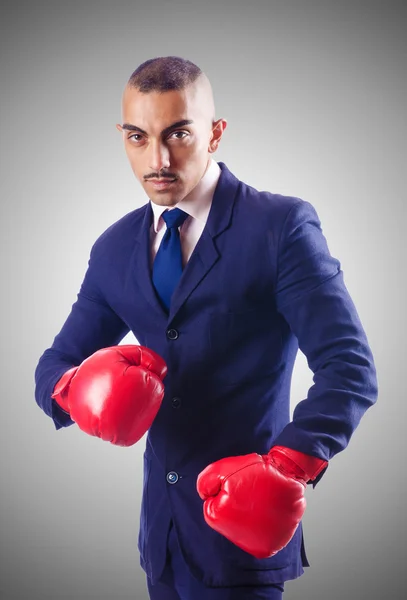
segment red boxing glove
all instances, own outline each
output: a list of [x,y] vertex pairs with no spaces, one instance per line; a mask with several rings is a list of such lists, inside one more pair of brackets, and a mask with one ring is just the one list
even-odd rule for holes
[[150,427],[160,407],[164,394],[164,385],[162,381],[167,373],[167,367],[164,360],[150,349],[136,345],[120,345],[99,350],[83,361],[79,366],[69,369],[55,385],[52,396],[77,424],[80,429],[87,433],[120,446],[130,446],[137,442]]
[[[203,510],[204,518],[208,525],[242,549],[258,558],[265,558],[273,556],[287,545],[292,538],[304,513],[307,504],[304,495],[307,481],[315,478],[328,463],[320,459],[292,450],[294,461],[289,457],[292,449],[276,446],[266,455],[253,454],[222,459],[211,464],[200,473],[197,480],[197,491],[204,501]],[[306,465],[310,470],[308,474],[299,465]]]

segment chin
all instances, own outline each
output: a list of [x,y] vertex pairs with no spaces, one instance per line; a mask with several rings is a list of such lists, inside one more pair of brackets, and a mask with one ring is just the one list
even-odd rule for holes
[[167,191],[156,191],[152,195],[151,190],[149,190],[150,194],[149,198],[156,204],[162,206],[174,206],[180,202],[185,196],[184,189]]

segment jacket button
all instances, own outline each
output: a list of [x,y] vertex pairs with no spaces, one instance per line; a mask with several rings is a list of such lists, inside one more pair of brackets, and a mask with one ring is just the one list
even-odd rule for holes
[[179,332],[175,329],[168,329],[166,333],[168,339],[174,340],[178,338],[179,336]]
[[178,397],[174,397],[172,400],[172,406],[175,408],[179,408],[181,404],[181,399]]
[[167,474],[166,478],[168,483],[173,484],[174,484],[178,481],[179,477],[177,473],[172,471],[168,473]]

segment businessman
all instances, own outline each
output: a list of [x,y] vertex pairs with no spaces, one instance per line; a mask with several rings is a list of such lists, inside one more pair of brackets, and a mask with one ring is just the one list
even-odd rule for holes
[[[282,599],[285,581],[301,576],[308,565],[301,522],[305,508],[304,489],[317,484],[325,474],[330,460],[347,446],[365,411],[377,401],[377,380],[373,357],[356,308],[346,288],[339,260],[331,256],[315,208],[303,199],[257,190],[236,177],[224,164],[213,159],[227,124],[225,119],[216,119],[211,83],[198,66],[183,58],[170,56],[147,60],[136,69],[125,86],[122,103],[122,121],[118,126],[131,167],[149,201],[108,227],[92,245],[88,266],[76,300],[60,332],[39,360],[35,375],[35,399],[58,429],[76,424],[88,433],[117,444],[132,445],[148,430],[143,469],[143,491],[138,546],[150,596],[154,600],[211,600]],[[294,363],[299,347],[306,357],[315,379],[305,398],[297,404],[290,422],[290,384]],[[141,346],[118,344],[132,330]],[[255,144],[255,129],[249,139]]]

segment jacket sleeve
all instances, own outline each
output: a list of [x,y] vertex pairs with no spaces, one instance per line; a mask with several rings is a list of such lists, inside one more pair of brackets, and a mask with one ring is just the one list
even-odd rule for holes
[[71,426],[74,422],[66,412],[61,409],[51,395],[57,382],[65,371],[74,366],[78,366],[88,357],[101,348],[117,345],[129,331],[129,328],[110,307],[101,295],[97,279],[102,276],[102,271],[96,257],[95,243],[91,250],[86,273],[75,302],[61,330],[55,337],[51,347],[45,350],[40,358],[35,371],[35,400],[45,413],[52,418],[56,429]]
[[[340,262],[330,254],[316,211],[310,203],[299,199],[289,211],[281,231],[277,255],[276,300],[277,310],[284,318],[295,336],[313,374],[313,384],[309,390],[306,398],[298,403],[293,412],[293,419],[276,438],[275,445],[285,446],[328,461],[347,446],[365,411],[376,402],[378,394],[376,372],[373,356],[355,306],[345,285]],[[326,472],[325,468],[313,482],[313,488]]]

